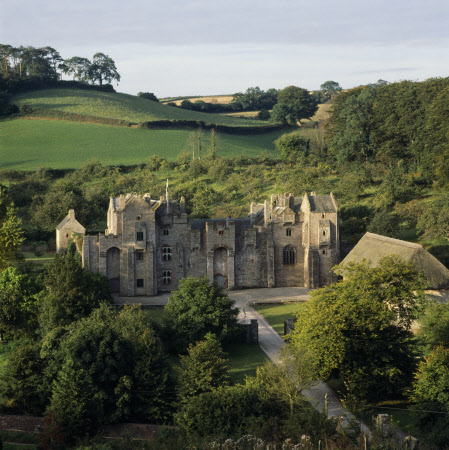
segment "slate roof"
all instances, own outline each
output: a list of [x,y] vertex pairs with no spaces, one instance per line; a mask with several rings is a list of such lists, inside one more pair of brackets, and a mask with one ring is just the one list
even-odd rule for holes
[[342,264],[346,264],[352,262],[361,262],[362,259],[366,259],[376,266],[381,258],[386,256],[395,255],[399,256],[407,262],[411,262],[419,272],[423,273],[429,283],[428,287],[436,290],[449,288],[449,270],[432,255],[423,248],[422,245],[383,236],[367,232],[348,255],[343,259]]
[[308,196],[311,209],[311,212],[319,212],[324,213],[337,212],[337,210],[331,196],[329,195],[310,195]]
[[75,217],[70,215],[70,213],[57,225],[56,230],[60,230],[70,221],[72,221],[79,225],[79,226],[85,230],[85,227],[82,226],[75,218]]

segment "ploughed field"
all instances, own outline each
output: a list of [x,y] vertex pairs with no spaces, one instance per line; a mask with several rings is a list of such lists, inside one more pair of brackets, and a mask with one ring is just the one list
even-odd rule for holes
[[[130,165],[144,163],[153,155],[159,155],[173,161],[179,153],[190,149],[192,130],[184,129],[142,129],[76,122],[34,119],[17,119],[0,122],[0,169],[35,170],[40,167],[59,169],[80,167],[93,156],[106,165]],[[274,142],[284,131],[276,131],[264,134],[244,136],[216,133],[218,151],[218,155],[225,157],[244,153],[248,156],[257,156],[265,150],[274,155]],[[205,153],[210,144],[210,133],[204,130],[202,140]]]

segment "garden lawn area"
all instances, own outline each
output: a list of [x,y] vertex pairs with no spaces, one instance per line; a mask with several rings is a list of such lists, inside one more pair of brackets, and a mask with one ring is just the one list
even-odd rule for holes
[[293,318],[295,313],[303,306],[304,306],[305,302],[296,302],[292,303],[268,304],[256,304],[254,307],[269,323],[275,330],[279,334],[282,336],[284,335],[284,322],[286,319]]
[[[76,122],[33,119],[15,119],[0,122],[0,140],[2,144],[0,169],[35,170],[41,167],[57,169],[79,168],[88,160],[95,157],[104,165],[132,165],[146,163],[152,155],[159,155],[171,161],[175,160],[179,153],[190,149],[189,140],[192,130],[176,129],[142,129]],[[272,157],[274,153],[274,141],[285,132],[276,131],[264,134],[243,136],[217,133],[218,156],[226,157],[242,154],[252,157],[259,156],[265,149]],[[210,142],[210,134],[206,130],[203,134],[203,147],[206,152]]]
[[258,344],[244,343],[239,344],[229,344],[224,346],[224,351],[228,352],[229,358],[230,375],[233,383],[244,383],[246,376],[255,376],[257,368],[269,360]]
[[48,263],[54,259],[55,253],[50,253],[44,252],[41,256],[37,256],[32,252],[23,252],[26,261],[30,262],[34,265],[36,269],[42,269],[46,263]]
[[246,127],[267,125],[269,123],[257,120],[246,120],[215,114],[204,113],[168,106],[161,103],[152,101],[136,96],[119,93],[109,93],[92,90],[74,89],[43,89],[34,91],[22,93],[14,96],[11,102],[17,104],[27,104],[32,108],[56,111],[61,111],[78,114],[99,117],[117,119],[136,123],[159,120],[192,120],[225,125]]

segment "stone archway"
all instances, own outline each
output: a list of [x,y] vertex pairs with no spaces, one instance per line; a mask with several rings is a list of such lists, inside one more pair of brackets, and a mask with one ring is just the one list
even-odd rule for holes
[[218,283],[218,285],[224,288],[228,288],[228,250],[224,247],[219,247],[214,250],[213,269],[214,281]]
[[120,251],[117,247],[113,247],[108,249],[106,253],[106,274],[109,279],[111,289],[113,293],[120,292]]

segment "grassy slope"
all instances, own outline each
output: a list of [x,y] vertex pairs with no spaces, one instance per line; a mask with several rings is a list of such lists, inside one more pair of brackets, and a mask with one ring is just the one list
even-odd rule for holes
[[172,120],[176,119],[193,120],[199,120],[209,123],[214,123],[233,126],[256,126],[265,125],[266,122],[239,119],[220,115],[209,114],[185,110],[168,106],[132,95],[115,93],[108,93],[96,91],[71,89],[46,89],[19,94],[13,97],[12,102],[19,104],[26,103],[32,107],[45,109],[58,110],[92,116],[119,119],[137,123],[165,119]]
[[[130,165],[146,162],[151,155],[157,154],[173,161],[180,152],[189,148],[188,143],[191,130],[151,130],[72,122],[59,121],[18,119],[0,123],[0,137],[1,147],[0,170],[5,169],[34,170],[40,167],[61,168],[78,168],[89,159],[95,157],[105,165]],[[281,135],[281,131],[254,136],[218,135],[219,156],[229,156],[245,152],[249,156],[256,156],[266,149],[272,154],[274,150],[273,141]],[[204,132],[204,142],[207,148],[209,142],[208,133]]]

